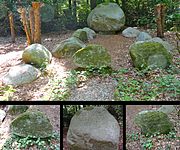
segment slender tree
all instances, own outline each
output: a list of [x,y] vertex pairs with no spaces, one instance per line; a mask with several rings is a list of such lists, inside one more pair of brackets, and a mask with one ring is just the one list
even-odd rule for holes
[[90,0],[90,4],[91,10],[95,8],[97,5],[97,1],[95,0]]

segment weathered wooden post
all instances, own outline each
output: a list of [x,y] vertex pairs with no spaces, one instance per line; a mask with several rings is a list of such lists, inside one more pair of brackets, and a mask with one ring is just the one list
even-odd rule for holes
[[34,13],[34,23],[35,21],[34,28],[34,43],[41,43],[41,24],[40,11],[41,3],[39,2],[32,2],[32,5]]
[[11,33],[11,38],[13,44],[15,41],[15,35],[14,22],[13,13],[11,11],[9,14],[9,20]]
[[157,36],[163,38],[164,36],[164,31],[165,17],[165,12],[166,8],[164,4],[158,4],[157,6],[156,4],[155,11],[157,17],[156,21],[157,25]]

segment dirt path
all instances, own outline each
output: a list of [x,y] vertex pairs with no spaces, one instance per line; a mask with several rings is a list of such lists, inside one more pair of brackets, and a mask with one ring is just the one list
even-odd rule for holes
[[[35,107],[37,109],[41,111],[46,114],[50,121],[53,127],[53,130],[59,134],[60,136],[60,106],[58,105],[31,105],[31,108]],[[10,131],[9,127],[11,122],[13,119],[13,117],[9,115],[7,115],[3,123],[1,124],[0,125],[0,149],[1,149],[6,140],[10,137]]]

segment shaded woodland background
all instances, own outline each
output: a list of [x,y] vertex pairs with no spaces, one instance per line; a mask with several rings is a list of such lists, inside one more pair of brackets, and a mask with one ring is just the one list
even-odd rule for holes
[[[46,20],[42,20],[42,33],[53,32],[61,32],[65,30],[72,30],[86,26],[87,26],[87,19],[89,12],[99,4],[105,2],[116,2],[122,8],[125,13],[126,19],[126,26],[138,26],[146,28],[156,28],[156,19],[154,11],[155,6],[159,3],[164,3],[166,6],[166,11],[165,26],[166,30],[175,30],[179,25],[180,15],[179,0],[150,0],[152,1],[144,0],[87,0],[39,0],[43,4],[49,4],[41,8],[41,12],[47,12],[45,13],[41,13]],[[18,11],[19,8],[24,7],[28,9],[32,2],[37,0],[0,0],[0,23],[1,27],[0,32],[0,36],[5,36],[10,35],[10,31],[8,14],[10,11],[13,12],[14,17],[15,29],[16,35],[20,35],[24,34],[23,26],[22,25],[20,15]]]

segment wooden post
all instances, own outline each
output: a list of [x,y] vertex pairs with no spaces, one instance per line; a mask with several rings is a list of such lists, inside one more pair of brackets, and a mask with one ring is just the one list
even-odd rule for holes
[[11,32],[11,38],[13,44],[15,41],[15,35],[14,22],[13,13],[11,11],[9,14],[9,19]]
[[39,2],[32,2],[32,6],[34,11],[34,20],[35,24],[34,27],[34,43],[41,43],[41,24],[40,11],[41,3]]
[[163,38],[164,36],[164,29],[165,15],[165,5],[163,4],[160,4],[156,5],[156,9],[155,7],[156,12],[157,20],[156,18],[157,28],[157,36]]
[[35,31],[34,27],[35,29],[34,25],[35,23],[34,16],[34,11],[32,7],[31,7],[29,11],[29,18],[30,30],[32,42],[34,43],[34,29]]
[[28,24],[28,20],[26,16],[26,12],[25,8],[21,8],[20,13],[21,11],[21,18],[24,28],[26,34],[27,40],[28,45],[31,45],[33,43],[31,37],[29,26]]

